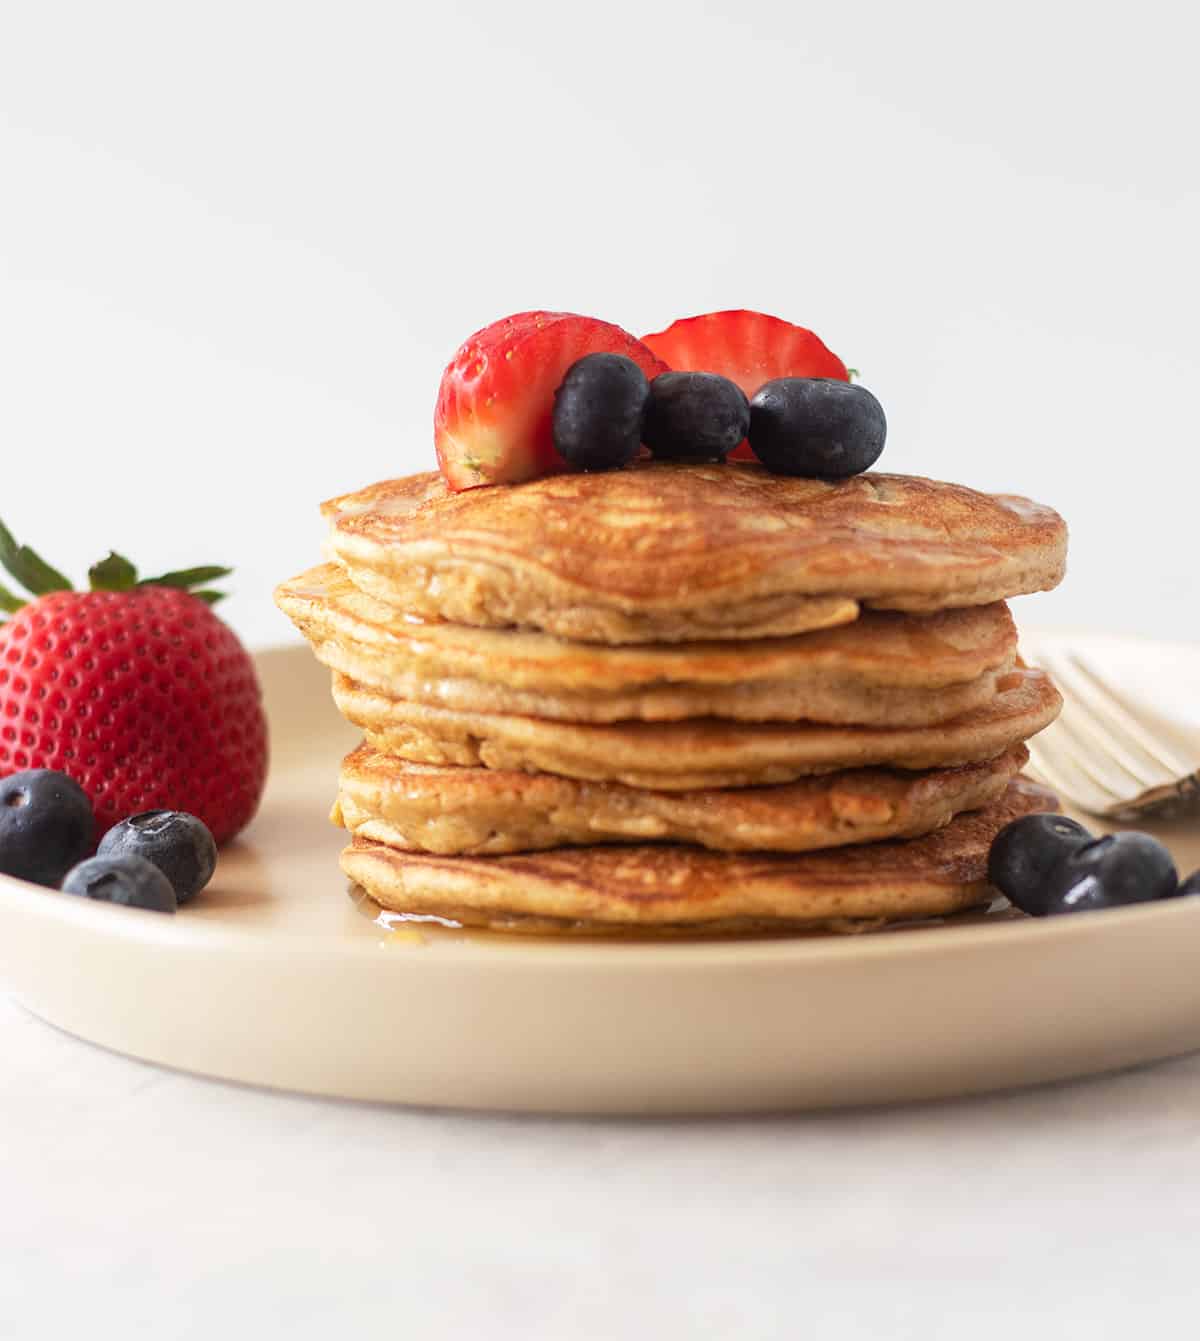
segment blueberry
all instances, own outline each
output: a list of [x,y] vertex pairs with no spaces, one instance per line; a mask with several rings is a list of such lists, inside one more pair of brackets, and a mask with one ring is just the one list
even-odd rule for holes
[[988,863],[988,881],[1008,897],[1015,906],[1032,915],[1041,916],[1047,912],[1048,880],[1051,872],[1062,858],[1093,840],[1093,835],[1075,820],[1055,813],[1037,813],[1010,822],[998,833],[991,846]]
[[138,856],[96,856],[76,865],[64,879],[61,888],[66,893],[141,909],[174,913],[178,904],[169,879],[152,863]]
[[1051,871],[1047,885],[1046,910],[1049,914],[1079,912],[1171,897],[1177,892],[1178,876],[1171,854],[1159,841],[1144,833],[1124,832],[1093,840],[1067,854]]
[[0,780],[0,872],[49,887],[56,887],[66,872],[86,855],[92,844],[94,828],[93,808],[87,795],[75,781],[64,774],[45,768],[16,773]]
[[650,399],[646,417],[644,440],[654,456],[661,459],[703,461],[722,460],[747,436],[750,420],[750,408],[746,396],[735,383],[717,374],[685,371],[661,373],[650,385]]
[[1200,870],[1197,870],[1180,884],[1175,892],[1177,896],[1182,897],[1193,895],[1200,895]]
[[638,364],[623,355],[600,353],[585,356],[572,364],[555,393],[552,424],[554,447],[571,465],[584,470],[602,470],[623,466],[636,456],[642,441],[642,428],[650,386]]
[[164,810],[153,810],[138,814],[119,823],[104,836],[98,848],[98,855],[112,857],[137,856],[150,861],[164,873],[173,886],[179,904],[187,903],[209,883],[216,868],[217,850],[210,830],[200,819],[188,813]]
[[750,403],[749,443],[754,453],[767,468],[776,473],[835,480],[861,473],[874,464],[883,450],[887,430],[885,414],[878,400],[866,388],[839,380],[814,378],[781,378],[762,385]]

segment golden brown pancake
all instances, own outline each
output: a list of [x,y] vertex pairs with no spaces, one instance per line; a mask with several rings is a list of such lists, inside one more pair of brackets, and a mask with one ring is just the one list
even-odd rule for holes
[[395,699],[335,673],[333,689],[336,705],[378,750],[416,762],[546,772],[586,780],[619,782],[632,787],[669,791],[775,784],[846,768],[891,767],[915,770],[952,766],[995,757],[1040,731],[1058,715],[1062,700],[1045,672],[1019,668],[1003,678],[992,701],[954,721],[936,726],[907,728],[734,722],[711,718],[665,723],[628,722],[605,725],[574,724],[522,716],[451,710]]
[[865,768],[769,787],[658,793],[611,783],[591,783],[544,774],[410,763],[363,745],[343,762],[334,819],[354,835],[403,850],[422,850],[441,854],[488,855],[596,843],[664,841],[695,844],[719,851],[803,851],[926,834],[950,821],[956,814],[996,802],[1029,757],[1019,745],[992,761],[917,774]]
[[1005,824],[1024,814],[1058,808],[1054,794],[1020,778],[989,808],[956,816],[947,826],[922,838],[847,847],[803,854],[730,854],[672,845],[592,846],[495,857],[447,856],[404,852],[356,837],[340,859],[344,872],[382,906],[396,912],[512,931],[741,930],[764,928],[855,930],[894,921],[945,915],[985,902],[994,893],[986,881],[987,854],[994,837]]
[[929,724],[953,719],[994,697],[997,673],[1011,669],[1016,652],[1016,631],[1004,602],[922,616],[870,611],[850,625],[799,636],[748,641],[618,646],[570,642],[538,631],[491,629],[403,618],[394,608],[359,591],[339,566],[326,563],[279,586],[275,601],[311,642],[319,659],[330,667],[389,696],[456,710],[517,714],[575,722],[650,721],[712,716],[748,721],[811,720],[896,726]]
[[565,474],[518,485],[450,492],[436,472],[387,481],[331,501],[323,509],[331,524],[330,549],[362,590],[406,612],[478,626],[532,626],[567,638],[611,643],[725,639],[786,635],[850,621],[861,605],[918,612],[988,603],[1056,585],[1064,572],[1067,528],[1055,511],[1021,498],[979,493],[962,486],[909,476],[866,474],[835,482],[773,475],[757,464],[689,465],[650,462],[611,472]]

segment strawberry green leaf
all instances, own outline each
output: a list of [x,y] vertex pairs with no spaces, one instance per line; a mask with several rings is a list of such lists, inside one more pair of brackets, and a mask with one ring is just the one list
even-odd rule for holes
[[0,585],[0,610],[10,614],[15,613],[21,609],[25,603],[21,598],[15,595],[2,585]]
[[217,566],[204,566],[191,569],[170,572],[159,577],[143,579],[137,584],[140,586],[164,586],[188,590],[199,585],[228,576],[233,569]]
[[54,591],[71,590],[71,583],[67,578],[43,560],[27,546],[18,546],[9,530],[0,522],[0,563],[14,579],[36,597]]
[[112,550],[108,556],[89,569],[89,580],[92,591],[114,591],[118,592],[130,590],[137,582],[137,569],[127,558]]
[[0,524],[0,563],[11,572],[11,565],[15,561],[18,551],[18,547],[11,533],[2,521]]
[[190,594],[203,601],[210,606],[214,606],[227,597],[229,593],[215,590],[192,590]]

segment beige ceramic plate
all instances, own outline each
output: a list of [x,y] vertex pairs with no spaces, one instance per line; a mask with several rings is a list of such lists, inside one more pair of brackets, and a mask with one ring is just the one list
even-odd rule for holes
[[[1040,922],[996,915],[855,938],[770,938],[662,943],[523,939],[379,925],[351,899],[335,863],[342,837],[326,820],[340,754],[354,739],[329,702],[327,675],[303,648],[260,657],[274,734],[274,772],[263,812],[244,840],[225,852],[215,883],[193,907],[174,918],[93,904],[0,877],[0,976],[33,1012],[86,1039],[151,1061],[238,1081],[354,1098],[512,1110],[649,1113],[734,1111],[908,1100],[987,1090],[1098,1071],[1200,1048],[1200,898]],[[1192,826],[1160,829],[1187,871],[1200,864],[1200,838]],[[1192,662],[1184,669],[1200,683],[1199,648]]]

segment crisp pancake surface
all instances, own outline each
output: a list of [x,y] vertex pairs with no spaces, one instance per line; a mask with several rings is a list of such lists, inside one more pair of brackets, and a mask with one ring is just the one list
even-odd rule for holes
[[945,915],[985,902],[993,893],[986,880],[987,851],[1002,826],[1021,815],[1058,808],[1052,792],[1017,778],[997,803],[960,816],[927,837],[798,854],[730,854],[672,845],[594,846],[498,857],[439,856],[404,852],[357,837],[341,856],[342,869],[383,907],[405,914],[432,916],[507,930],[576,931],[651,929],[737,930],[763,928],[854,930],[898,920]]
[[744,641],[617,646],[571,642],[543,633],[516,629],[489,629],[402,617],[390,606],[359,591],[339,565],[325,564],[280,585],[275,598],[329,667],[390,696],[455,710],[510,713],[575,722],[665,721],[712,716],[748,721],[809,720],[892,725],[925,725],[958,717],[994,696],[997,674],[1011,669],[1016,653],[1016,631],[1004,602],[921,616],[869,611],[852,624],[800,636]]
[[995,757],[1042,730],[1058,715],[1062,700],[1045,672],[1021,668],[1001,678],[995,698],[954,721],[935,726],[905,728],[736,722],[710,718],[664,723],[626,722],[604,725],[576,724],[515,715],[450,710],[390,697],[336,673],[332,684],[335,704],[378,750],[417,762],[547,772],[585,780],[621,782],[627,786],[669,791],[775,784],[845,768],[890,767],[918,770],[958,765]]
[[401,849],[445,854],[486,855],[607,842],[669,841],[695,844],[719,851],[803,851],[926,834],[949,822],[956,814],[996,802],[1028,759],[1021,745],[990,761],[920,774],[867,768],[772,787],[659,793],[610,783],[590,783],[544,774],[416,764],[385,755],[365,744],[344,759],[334,817],[355,836]]
[[1058,584],[1065,567],[1066,526],[1056,512],[1022,498],[992,495],[918,477],[866,474],[835,482],[777,476],[750,462],[716,466],[641,463],[615,472],[559,475],[509,487],[480,488],[452,495],[436,472],[388,481],[331,501],[322,509],[331,523],[330,548],[360,588],[405,611],[478,626],[533,626],[568,638],[613,643],[778,636],[849,622],[863,605],[920,612],[992,602]]

